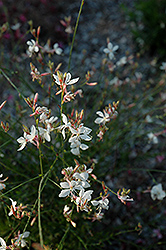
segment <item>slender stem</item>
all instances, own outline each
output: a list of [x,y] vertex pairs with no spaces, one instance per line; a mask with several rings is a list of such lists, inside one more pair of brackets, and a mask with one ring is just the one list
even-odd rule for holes
[[42,153],[40,143],[39,144],[39,154],[40,168],[41,174],[43,177],[43,170],[42,157]]
[[9,78],[2,69],[0,69],[0,73],[4,76],[13,88],[18,92],[21,97],[25,100],[25,97],[24,96],[15,85]]
[[43,248],[43,237],[42,233],[41,218],[41,209],[40,211],[41,205],[41,199],[42,185],[43,181],[45,177],[49,172],[47,172],[44,176],[43,175],[39,184],[38,195],[38,222],[39,234],[40,240],[40,244]]
[[[63,106],[63,97],[64,95],[63,90],[62,88],[61,97],[61,126],[62,124],[62,120]],[[61,137],[61,144],[62,156],[63,161],[64,159],[64,146],[63,137]],[[64,160],[63,162],[63,168],[64,166]]]
[[71,58],[73,48],[76,34],[77,30],[80,17],[82,9],[84,2],[84,0],[82,0],[81,3],[78,15],[75,27],[73,36],[70,52],[69,57],[68,68],[68,72],[70,70]]
[[62,189],[60,185],[59,185],[55,182],[49,178],[50,183],[51,182],[59,188]]
[[[40,211],[41,205],[41,194],[45,185],[46,185],[46,183],[49,178],[49,176],[48,176],[53,167],[57,160],[57,156],[53,163],[50,167],[50,168],[46,173],[44,176],[43,175],[39,184],[38,195],[38,222],[39,234],[40,240],[40,244],[43,248],[43,237],[42,233],[41,218],[41,209]],[[47,177],[47,178],[43,186],[42,187],[43,182],[46,177]]]
[[70,228],[70,227],[69,223],[68,226],[59,244],[57,248],[57,250],[62,250],[63,248],[63,243],[65,239]]
[[40,211],[41,203],[41,191],[42,183],[44,179],[44,178],[43,176],[39,184],[38,195],[38,226],[39,230],[40,244],[42,248],[43,246],[43,237],[42,233],[41,218],[41,209]]
[[[115,195],[117,196],[117,192],[116,194],[114,191],[104,184],[107,189]],[[101,184],[102,184],[102,181],[101,181],[97,179],[98,180],[94,180],[97,182]]]
[[62,88],[61,97],[61,111],[60,109],[61,115],[61,126],[62,124],[62,120],[63,106],[63,99],[64,93],[63,95],[63,90]]
[[84,246],[85,250],[89,250],[88,249],[85,243],[84,244],[84,240],[80,237],[72,230],[71,231],[77,238],[82,244]]
[[12,188],[8,191],[4,193],[1,195],[0,194],[0,198],[7,195],[7,194],[20,187],[27,183],[28,183],[34,180],[39,178],[41,176],[37,176],[33,178],[28,180],[29,181],[26,181]]
[[[38,120],[35,116],[35,121],[38,133],[39,147],[39,156],[40,170],[42,177],[43,175],[43,171],[42,156],[42,152],[41,148],[40,137],[38,125]],[[33,111],[34,113],[34,110]]]

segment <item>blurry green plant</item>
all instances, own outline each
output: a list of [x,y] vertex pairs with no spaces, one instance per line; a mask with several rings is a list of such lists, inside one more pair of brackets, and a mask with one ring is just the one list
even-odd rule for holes
[[166,55],[166,49],[165,51],[166,45],[166,1],[164,0],[136,0],[134,5],[134,9],[129,11],[126,7],[125,9],[127,14],[129,18],[131,29],[134,39],[138,45],[139,49],[141,48],[142,49],[150,52],[150,54],[159,56],[160,58],[164,58]]

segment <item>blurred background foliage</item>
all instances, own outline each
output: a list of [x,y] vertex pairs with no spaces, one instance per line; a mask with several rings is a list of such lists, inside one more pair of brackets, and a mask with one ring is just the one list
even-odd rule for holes
[[130,10],[126,8],[125,9],[125,5],[123,5],[128,17],[128,19],[130,23],[130,27],[133,34],[133,37],[135,41],[138,46],[138,50],[147,51],[152,55],[164,60],[166,55],[166,4],[165,0],[136,0],[134,3],[134,9]]

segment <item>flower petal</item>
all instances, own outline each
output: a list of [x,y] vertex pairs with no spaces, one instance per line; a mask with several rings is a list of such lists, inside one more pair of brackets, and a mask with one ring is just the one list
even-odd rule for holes
[[84,144],[81,144],[80,147],[82,150],[86,150],[90,147]]
[[70,190],[62,190],[59,195],[59,197],[63,198],[64,197],[68,196],[70,194]]

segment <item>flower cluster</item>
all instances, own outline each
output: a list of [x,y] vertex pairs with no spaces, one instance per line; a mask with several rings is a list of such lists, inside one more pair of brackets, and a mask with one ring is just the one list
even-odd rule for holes
[[50,115],[50,111],[45,107],[44,106],[42,107],[36,105],[38,94],[36,94],[34,98],[33,103],[28,99],[27,98],[27,102],[32,109],[33,109],[33,113],[29,116],[39,115],[39,124],[43,124],[43,126],[40,126],[38,125],[36,129],[35,125],[33,125],[31,126],[31,130],[24,126],[24,132],[23,136],[19,137],[17,140],[18,143],[20,143],[20,148],[17,150],[20,151],[25,148],[26,144],[29,142],[33,144],[38,148],[39,148],[39,143],[41,140],[44,144],[45,142],[45,140],[49,142],[51,141],[50,132],[51,132],[55,129],[53,125],[53,123],[57,121],[58,119],[59,118],[52,116],[51,118]]
[[65,114],[62,114],[62,120],[64,124],[56,128],[61,131],[64,139],[66,138],[65,131],[66,127],[71,134],[71,135],[69,139],[69,143],[72,143],[70,144],[71,152],[75,155],[80,155],[80,149],[85,150],[89,148],[86,144],[82,143],[82,140],[89,141],[93,138],[90,135],[92,129],[85,127],[83,123],[80,124],[78,119],[76,124],[74,121],[73,123],[69,122]]
[[[29,106],[32,108],[33,112],[30,116],[36,116],[40,115],[37,121],[38,126],[32,125],[30,131],[25,125],[24,128],[24,132],[23,136],[19,137],[16,141],[21,144],[18,150],[19,151],[20,151],[25,148],[28,142],[32,143],[34,145],[38,148],[39,148],[39,144],[40,142],[45,143],[45,141],[50,142],[51,138],[50,133],[55,129],[62,132],[63,137],[65,140],[66,136],[65,134],[66,132],[66,128],[70,134],[69,143],[70,143],[71,153],[75,155],[80,155],[80,149],[85,150],[89,148],[89,146],[83,143],[82,144],[82,140],[86,141],[90,141],[92,138],[90,134],[92,130],[89,128],[84,126],[84,124],[80,122],[83,118],[83,110],[79,115],[76,111],[76,119],[75,121],[71,118],[69,122],[66,115],[62,113],[62,120],[63,124],[55,128],[54,124],[58,121],[58,117],[53,117],[55,116],[50,117],[50,110],[46,109],[48,108],[44,106],[41,107],[36,105],[38,95],[37,93],[32,101],[28,97],[26,100]],[[40,125],[43,124],[43,126]]]
[[[39,42],[40,27],[40,25],[37,29],[37,33],[35,29],[31,32],[34,37],[35,37],[36,41],[33,39],[32,39],[29,41],[27,41],[28,48],[27,51],[27,55],[31,58],[34,53],[38,53],[39,52],[39,48],[41,49],[42,53],[54,54],[55,52],[57,55],[61,55],[63,51],[62,48],[60,48],[58,43],[55,43],[53,46],[53,50],[50,45],[50,40],[48,40],[44,47],[40,45],[39,46],[38,40]],[[39,53],[39,56],[41,60],[41,53]]]
[[23,248],[27,246],[27,240],[26,242],[25,238],[29,237],[30,233],[31,232],[26,231],[23,233],[21,235],[19,230],[18,233],[14,238],[15,239],[11,239],[11,245],[7,246],[6,242],[5,241],[1,236],[0,239],[0,244],[1,244],[0,248],[1,250],[12,249],[10,250],[14,249],[17,249],[21,247]]
[[42,77],[40,73],[36,67],[31,63],[30,62],[31,72],[32,80],[33,82],[36,78],[41,84]]
[[94,168],[91,168],[87,169],[86,165],[79,165],[79,164],[76,160],[76,166],[73,170],[73,167],[69,167],[62,170],[62,174],[64,175],[64,179],[65,181],[60,183],[60,185],[62,189],[59,195],[59,197],[63,197],[70,196],[71,198],[71,200],[76,200],[76,194],[78,190],[85,190],[85,188],[89,188],[90,186],[88,178],[89,178],[89,174],[92,173],[93,169]]
[[108,122],[110,122],[111,119],[115,119],[117,117],[118,113],[116,110],[119,103],[119,101],[115,103],[114,101],[113,105],[112,107],[110,103],[109,106],[104,108],[102,113],[102,111],[97,111],[96,113],[99,117],[95,119],[95,123],[100,125],[99,130],[99,132],[97,136],[101,139],[100,140],[104,137],[103,136],[108,129],[105,124]]
[[51,45],[50,38],[44,46],[43,48],[41,45],[42,52],[45,53],[45,52],[49,54],[53,54],[56,53],[57,55],[61,55],[63,51],[62,48],[60,48],[58,43],[53,44],[53,48],[52,50]]
[[24,209],[28,208],[26,207],[28,206],[23,206],[23,204],[21,204],[17,206],[16,207],[17,202],[15,201],[12,200],[14,199],[9,198],[12,204],[11,205],[10,210],[8,214],[8,216],[12,216],[12,215],[16,218],[21,220],[24,216],[25,214],[28,218],[30,215],[30,213]]
[[72,209],[70,210],[68,209],[70,209],[66,204],[64,208],[63,214],[67,221],[71,223],[73,227],[76,227],[76,223],[72,221],[71,217],[72,213]]
[[[109,201],[106,194],[106,191],[104,196],[100,195],[99,199],[92,200],[92,195],[93,191],[92,189],[88,190],[86,190],[86,189],[91,187],[89,177],[90,176],[96,179],[96,176],[92,175],[93,167],[87,168],[85,164],[81,165],[76,161],[76,166],[73,170],[73,167],[69,167],[62,170],[62,174],[64,175],[64,181],[60,182],[60,185],[62,189],[59,195],[59,197],[63,198],[66,197],[70,197],[71,201],[75,203],[77,208],[77,212],[82,211],[88,212],[92,210],[91,207],[92,204],[95,208],[95,214],[96,219],[100,219],[100,216],[102,216],[102,210],[104,209],[108,209],[109,207]],[[71,210],[69,213],[69,208],[65,207],[64,214],[68,221],[70,221],[72,225],[73,223],[70,218]]]
[[55,74],[53,74],[53,77],[55,82],[58,86],[61,89],[57,91],[56,95],[60,94],[61,92],[63,96],[62,105],[64,102],[68,102],[74,99],[77,94],[82,95],[82,90],[77,90],[76,92],[72,93],[71,91],[67,91],[67,87],[76,83],[77,81],[78,83],[79,77],[72,79],[71,78],[71,73],[68,72],[67,74],[65,71],[64,75],[62,72],[58,71],[57,70],[57,75]]
[[72,34],[73,32],[73,30],[71,26],[71,16],[67,17],[65,17],[64,20],[60,20],[60,22],[65,28],[65,32],[69,34]]

